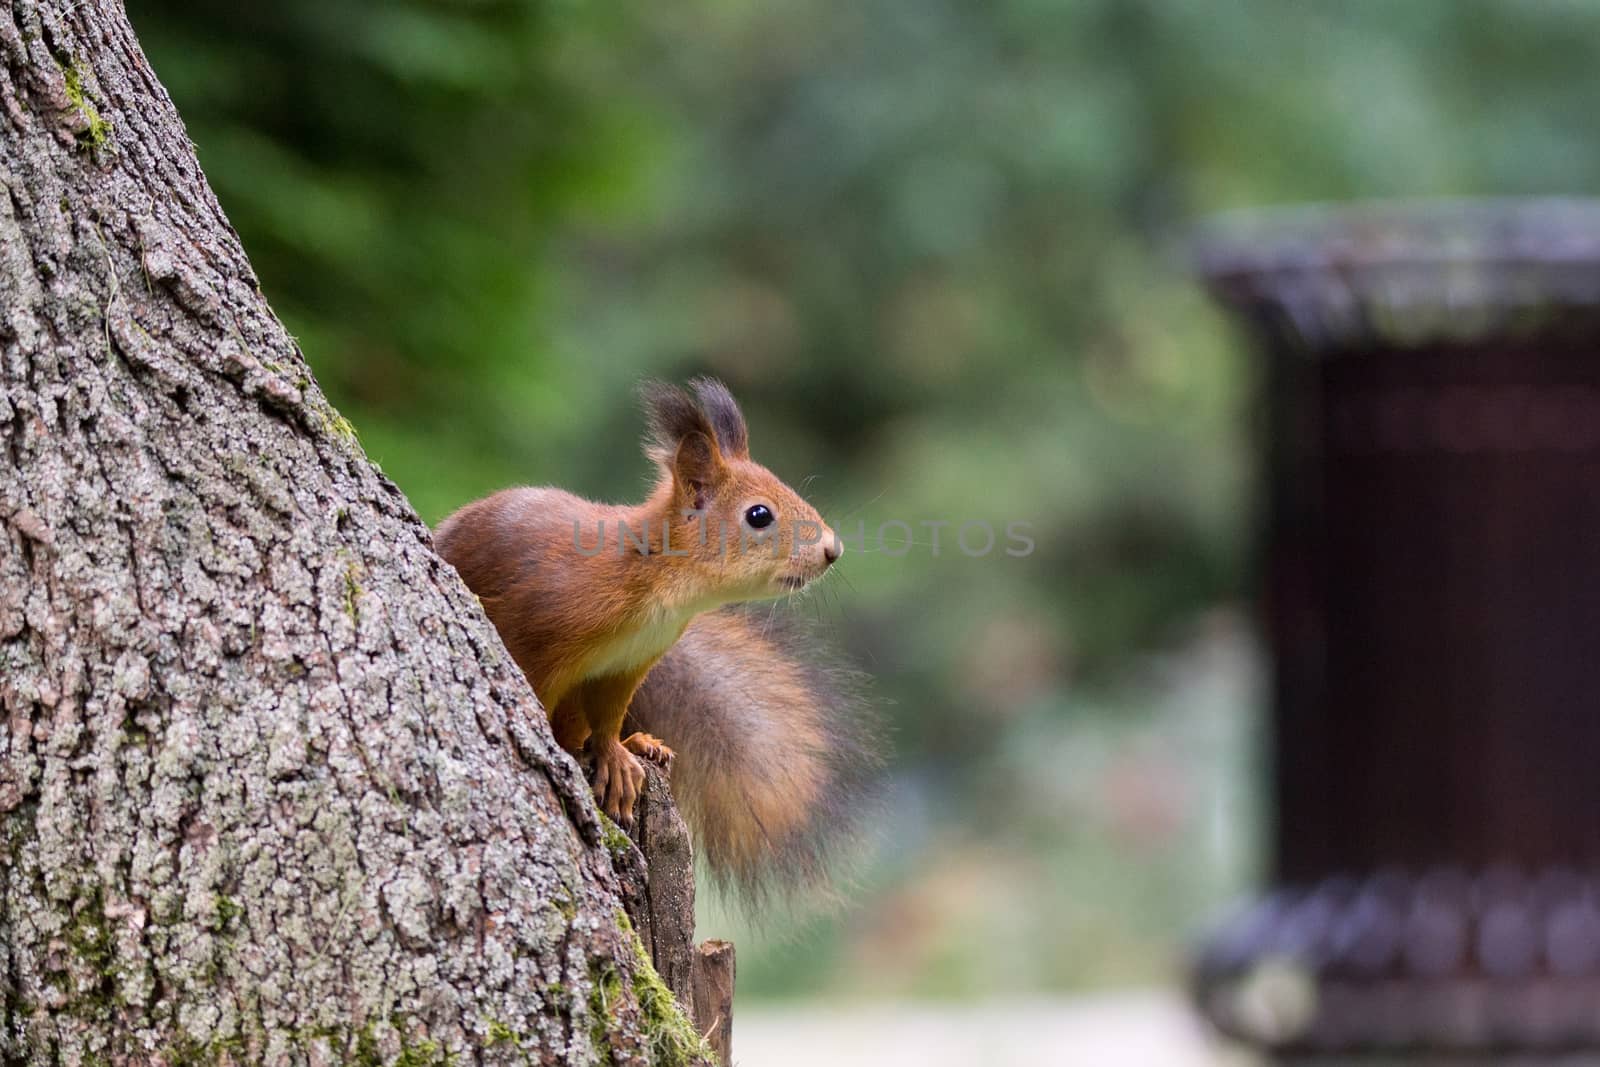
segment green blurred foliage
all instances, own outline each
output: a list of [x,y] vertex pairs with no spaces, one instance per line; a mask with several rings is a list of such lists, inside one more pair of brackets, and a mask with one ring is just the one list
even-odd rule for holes
[[259,269],[274,305],[309,354],[322,385],[358,422],[370,453],[404,481],[418,507],[434,519],[459,500],[525,476],[528,455],[544,452],[552,430],[576,423],[569,393],[583,368],[561,364],[546,345],[551,266],[543,257],[549,231],[576,197],[628,163],[604,145],[603,109],[555,71],[564,21],[558,9],[518,0],[425,4],[307,0],[254,4],[204,1],[134,4],[131,14],[162,79],[177,101],[206,171]]
[[[1185,934],[1246,878],[1254,861],[1252,654],[1240,621],[1250,518],[1252,361],[1185,272],[1181,237],[1192,218],[1224,208],[1311,199],[1591,191],[1600,177],[1600,140],[1591,135],[1600,6],[1570,0],[1288,0],[1196,4],[1129,0],[875,0],[754,5],[711,0],[623,8],[546,0],[283,0],[270,4],[133,0],[130,13],[275,304],[365,445],[430,521],[502,484],[552,482],[602,498],[635,496],[645,476],[630,391],[639,376],[716,372],[745,400],[757,456],[809,492],[847,534],[864,522],[867,543],[804,609],[822,612],[877,681],[895,722],[893,789],[878,853],[841,915],[743,939],[743,988],[957,994],[1163,979]],[[1038,549],[1026,558],[963,556],[952,540],[961,521],[1029,522]],[[889,519],[914,526],[905,553],[874,543]]]

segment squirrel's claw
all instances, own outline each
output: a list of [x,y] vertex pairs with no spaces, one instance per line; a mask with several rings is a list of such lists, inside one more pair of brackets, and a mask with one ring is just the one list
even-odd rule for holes
[[675,758],[675,751],[648,733],[637,732],[622,741],[622,745],[635,755],[647,760],[665,770],[669,771]]
[[619,742],[613,740],[608,744],[597,746],[594,753],[595,770],[593,784],[596,799],[606,814],[623,827],[631,827],[633,823],[633,811],[644,782],[644,770],[638,759]]

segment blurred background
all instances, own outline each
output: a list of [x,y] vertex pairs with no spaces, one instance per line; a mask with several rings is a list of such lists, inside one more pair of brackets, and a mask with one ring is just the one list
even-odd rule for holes
[[[779,917],[754,930],[709,901],[701,931],[738,940],[741,1011],[778,999],[815,1021],[828,1004],[976,1003],[1028,1016],[1082,995],[1182,1028],[1175,1000],[1189,940],[1261,870],[1261,667],[1248,606],[1255,472],[1255,359],[1189,275],[1183,239],[1193,220],[1224,208],[1361,197],[1578,192],[1600,189],[1600,139],[1592,135],[1600,6],[1575,0],[1157,3],[1126,0],[861,0],[855,3],[600,5],[561,0],[184,0],[128,0],[134,23],[277,310],[367,449],[431,524],[464,502],[511,483],[555,483],[597,498],[637,498],[648,477],[631,390],[641,376],[720,375],[744,402],[757,454],[846,530],[899,519],[916,530],[908,551],[849,554],[841,580],[794,609],[816,613],[875,681],[894,728],[890,804],[858,883],[836,914]],[[1025,558],[954,551],[954,524],[1030,522],[1037,549]]]

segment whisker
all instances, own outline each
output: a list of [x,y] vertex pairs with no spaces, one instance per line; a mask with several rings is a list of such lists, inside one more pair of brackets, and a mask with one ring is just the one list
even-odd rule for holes
[[880,543],[875,549],[864,546],[852,550],[859,553],[868,554],[884,551],[893,548],[906,548],[919,547],[926,548],[947,547],[943,545],[936,545],[930,542],[924,542],[913,540],[895,540]]
[[837,593],[836,585],[831,585],[823,590],[824,597],[828,599],[831,604],[831,610],[830,614],[835,614],[842,617],[844,613],[843,604]]
[[838,521],[842,521],[849,518],[865,508],[869,507],[881,500],[889,490],[887,486],[870,500],[852,509],[841,516]]

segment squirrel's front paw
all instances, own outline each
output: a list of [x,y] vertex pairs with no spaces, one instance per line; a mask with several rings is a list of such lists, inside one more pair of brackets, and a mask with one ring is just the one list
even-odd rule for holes
[[622,741],[622,745],[632,753],[655,764],[665,770],[669,770],[676,753],[657,738],[647,733],[635,732]]
[[613,739],[593,746],[595,764],[593,787],[597,801],[608,816],[624,827],[632,827],[634,807],[644,784],[645,772],[638,759],[624,747],[622,742]]

